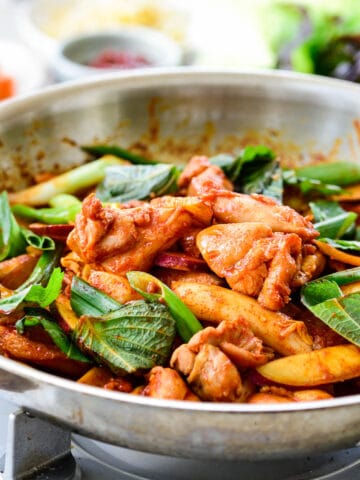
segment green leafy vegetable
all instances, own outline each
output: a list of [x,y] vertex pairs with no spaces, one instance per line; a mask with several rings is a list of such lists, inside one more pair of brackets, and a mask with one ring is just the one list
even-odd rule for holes
[[338,239],[349,233],[354,235],[355,231],[355,222],[357,218],[357,214],[353,212],[346,212],[338,203],[324,200],[321,200],[316,202],[310,202],[309,205],[313,213],[315,222],[314,226],[320,233],[321,237],[326,237],[332,239]]
[[264,13],[264,25],[269,44],[275,58],[273,63],[279,68],[291,69],[307,73],[315,73],[360,82],[358,55],[360,48],[360,39],[358,34],[360,30],[360,9],[358,0],[344,0],[340,2],[308,2],[308,5],[292,5],[285,3],[271,3]]
[[15,215],[32,221],[36,221],[47,224],[64,224],[69,223],[74,221],[76,216],[81,210],[81,202],[79,202],[79,205],[74,205],[61,207],[51,208],[43,208],[37,209],[30,207],[26,205],[19,204],[12,206],[12,211]]
[[246,146],[237,157],[226,154],[220,154],[209,159],[211,163],[222,168],[227,177],[233,182],[236,191],[249,194],[254,193],[264,194],[273,198],[280,202],[282,201],[283,184],[282,183],[282,171],[279,164],[275,159],[275,155],[273,151],[264,145],[259,145],[255,146]]
[[360,293],[353,293],[344,296],[339,287],[360,280],[360,267],[334,273],[308,283],[302,288],[301,295],[302,302],[313,314],[319,318],[333,330],[355,345],[360,346]]
[[314,222],[320,222],[328,219],[334,217],[347,213],[340,205],[338,202],[332,201],[322,200],[314,202],[308,202],[314,217]]
[[[197,319],[192,312],[176,295],[171,289],[155,277],[147,273],[138,271],[127,272],[127,277],[131,286],[146,299],[152,302],[165,302],[176,322],[177,331],[184,342],[188,342],[192,336],[203,328],[201,324]],[[155,287],[161,292],[159,293],[149,293],[149,287]]]
[[127,160],[134,164],[157,164],[158,162],[146,158],[138,154],[133,153],[128,150],[118,146],[114,145],[95,145],[91,146],[81,146],[82,150],[96,157],[100,157],[104,155],[113,155],[120,158]]
[[336,195],[342,193],[344,190],[340,186],[322,182],[318,180],[301,176],[297,174],[295,170],[289,169],[283,169],[283,180],[285,184],[290,185],[297,186],[303,194],[314,193],[318,193],[325,196],[330,195]]
[[15,310],[21,303],[26,302],[36,303],[42,307],[46,307],[52,303],[58,296],[61,290],[63,277],[64,275],[58,267],[52,271],[50,278],[46,287],[38,284],[30,285],[24,288],[22,287],[15,291],[14,295],[0,299],[0,311],[3,313],[9,313]]
[[3,191],[0,195],[0,216],[1,220],[0,239],[0,261],[16,256],[24,252],[26,244],[24,237],[22,234],[21,229],[17,223],[10,209],[7,192]]
[[353,267],[355,268],[348,269],[341,271],[335,272],[308,283],[304,288],[311,283],[312,284],[321,281],[325,279],[327,280],[334,281],[337,285],[341,286],[360,281],[360,267]]
[[80,277],[74,276],[72,280],[70,301],[72,309],[79,317],[83,315],[92,316],[98,316],[109,313],[120,308],[122,305],[114,299],[109,296],[98,289],[92,286],[82,279]]
[[217,166],[222,169],[228,178],[231,178],[233,167],[237,157],[233,155],[222,153],[219,154],[210,158],[209,159],[210,163]]
[[59,265],[60,258],[63,250],[61,246],[57,246],[55,250],[49,250],[44,251],[38,260],[31,274],[28,278],[16,291],[16,292],[26,288],[30,285],[41,284],[39,285],[46,286],[53,271],[55,267]]
[[93,356],[99,362],[106,365],[115,373],[123,372],[132,373],[144,369],[149,369],[157,365],[163,365],[168,358],[175,334],[175,323],[167,307],[159,303],[150,303],[143,301],[136,301],[122,306],[118,309],[108,314],[97,317],[82,316],[77,327],[74,332],[74,336],[81,348]]
[[337,239],[354,235],[355,231],[355,223],[357,216],[354,212],[344,212],[344,213],[335,217],[314,224],[314,226],[319,232],[321,236],[320,241],[324,238]]
[[0,195],[0,216],[1,220],[0,237],[0,261],[16,256],[24,252],[27,245],[29,245],[42,250],[55,250],[55,244],[53,240],[46,236],[40,236],[23,227],[19,226],[10,208],[7,192],[2,192]]
[[51,238],[47,236],[40,236],[29,230],[25,228],[21,227],[21,232],[27,244],[35,248],[42,250],[54,250],[55,248],[55,241]]
[[39,308],[30,308],[28,307],[24,309],[25,315],[23,318],[16,322],[16,329],[18,333],[23,334],[26,328],[29,328],[34,326],[41,325],[51,338],[56,346],[69,358],[78,361],[88,363],[90,361],[69,338],[61,328],[54,320],[47,310]]
[[58,264],[63,249],[59,247],[52,251],[43,251],[35,266],[33,271],[26,281],[17,289],[14,292],[11,296],[0,299],[0,312],[9,313],[17,308],[22,302],[26,301],[38,303],[43,307],[49,305],[60,293],[63,275],[59,268],[55,268]]
[[156,165],[141,165],[110,167],[106,170],[106,175],[104,180],[98,187],[96,191],[96,195],[101,201],[108,202],[124,202],[135,199],[139,199],[143,200],[148,199],[153,195],[160,196],[177,191],[177,182],[179,171],[177,167],[167,164],[158,164]]
[[296,174],[301,178],[305,178],[319,181],[323,183],[337,185],[342,187],[360,182],[360,164],[351,162],[329,162],[301,167],[295,169]]
[[244,183],[242,191],[247,194],[259,193],[275,199],[280,203],[282,203],[283,186],[282,171],[278,162],[272,162],[265,165],[257,171],[247,175],[243,178]]
[[220,154],[209,159],[211,163],[217,165],[224,170],[224,172],[231,181],[244,183],[242,176],[246,177],[258,171],[259,168],[271,162],[275,159],[275,154],[268,147],[261,145],[255,146],[248,146],[243,149],[238,156],[233,156],[226,154]]

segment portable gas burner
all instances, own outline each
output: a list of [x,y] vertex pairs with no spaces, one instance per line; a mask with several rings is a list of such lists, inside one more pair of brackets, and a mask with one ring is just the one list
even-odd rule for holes
[[300,480],[353,480],[360,479],[360,447],[301,458],[258,462],[239,461],[227,462],[196,460],[157,455],[130,450],[103,443],[81,436],[72,434],[67,430],[31,415],[1,400],[0,405],[0,476],[1,480],[81,480],[203,480],[221,479],[226,480]]

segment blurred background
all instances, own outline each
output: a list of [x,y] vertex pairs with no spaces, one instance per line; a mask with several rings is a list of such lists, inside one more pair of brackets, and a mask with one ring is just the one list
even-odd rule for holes
[[65,81],[114,70],[142,69],[152,67],[175,67],[181,65],[193,65],[217,68],[279,68],[336,77],[360,83],[360,0],[301,0],[297,1],[249,0],[0,0],[0,100],[37,89],[56,82]]

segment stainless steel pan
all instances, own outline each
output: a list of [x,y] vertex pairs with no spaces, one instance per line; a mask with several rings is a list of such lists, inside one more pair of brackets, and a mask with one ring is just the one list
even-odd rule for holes
[[[356,122],[360,115],[360,87],[332,80],[280,73],[246,73],[173,70],[108,76],[58,87],[1,105],[0,110],[0,185],[19,188],[30,181],[35,172],[52,170],[63,170],[84,160],[76,145],[97,140],[118,142],[125,146],[134,143],[164,160],[184,161],[192,153],[208,152],[260,138],[273,146],[290,161],[308,161],[314,154],[360,160],[359,133]],[[77,384],[1,357],[0,362],[0,395],[31,411],[67,426],[73,430],[110,443],[150,452],[197,458],[240,459],[278,458],[352,446],[360,439],[360,395],[303,404],[259,405],[193,403],[157,400],[113,392]]]

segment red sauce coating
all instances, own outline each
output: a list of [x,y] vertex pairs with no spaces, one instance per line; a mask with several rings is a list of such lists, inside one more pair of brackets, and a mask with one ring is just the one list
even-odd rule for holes
[[131,69],[145,67],[151,65],[151,62],[142,55],[129,51],[123,50],[119,50],[107,49],[99,53],[89,64],[89,66],[97,68],[112,68]]

